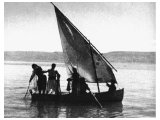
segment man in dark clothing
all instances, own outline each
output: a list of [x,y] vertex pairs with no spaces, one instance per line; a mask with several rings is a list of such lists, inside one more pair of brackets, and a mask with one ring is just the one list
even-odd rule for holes
[[79,75],[76,68],[73,67],[72,69],[73,71],[71,79],[72,79],[72,94],[77,95],[79,94],[79,86],[80,88],[79,81]]
[[46,88],[46,83],[47,79],[45,74],[44,76],[43,72],[41,76],[40,74],[38,81],[37,82],[39,94],[41,94],[41,91],[44,95],[45,94]]
[[68,81],[67,90],[70,91],[70,81],[72,81],[72,93],[73,95],[77,95],[86,94],[86,90],[87,90],[91,91],[90,90],[88,86],[85,82],[85,78],[84,77],[80,77],[79,73],[78,73],[76,68],[74,67],[72,67],[72,74],[71,78],[68,78],[67,81]]
[[33,71],[31,76],[29,82],[31,82],[33,78],[37,75],[38,77],[37,84],[39,93],[40,95],[42,90],[44,95],[46,88],[46,77],[43,73],[42,68],[36,64],[32,64]]
[[67,81],[68,81],[66,90],[69,91],[70,94],[71,87],[71,83],[72,79],[70,78],[68,78]]
[[90,89],[87,84],[86,85],[85,79],[86,78],[82,77],[80,79],[80,94],[86,94],[87,89],[89,92],[90,90]]
[[111,82],[111,84],[106,83],[106,84],[109,88],[108,92],[112,92],[116,91],[116,87],[114,82]]

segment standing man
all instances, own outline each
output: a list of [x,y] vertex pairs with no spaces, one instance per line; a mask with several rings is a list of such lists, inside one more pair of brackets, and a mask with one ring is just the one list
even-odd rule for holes
[[56,95],[59,95],[61,91],[60,88],[60,75],[56,69],[55,71],[56,64],[53,63],[51,67],[52,68],[44,72],[48,72],[48,79],[47,88],[47,92],[51,91],[51,89],[53,93],[54,91]]
[[77,95],[81,94],[80,93],[80,83],[79,76],[80,78],[78,71],[77,73],[77,69],[73,67],[72,70],[73,71],[72,76],[72,94]]

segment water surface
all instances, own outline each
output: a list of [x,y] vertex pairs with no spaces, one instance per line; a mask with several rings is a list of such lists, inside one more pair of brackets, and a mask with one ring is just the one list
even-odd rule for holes
[[[5,64],[4,67],[4,118],[35,118],[39,117],[48,118],[78,118],[76,117],[85,118],[94,118],[125,117],[133,117],[137,118],[142,117],[155,117],[156,113],[156,105],[155,98],[156,100],[155,91],[155,84],[156,80],[155,73],[155,65],[136,64],[132,65],[128,64],[117,64],[118,72],[115,74],[119,83],[118,87],[125,87],[124,98],[122,102],[102,104],[104,108],[100,109],[96,104],[85,105],[81,104],[66,104],[51,102],[32,102],[29,95],[25,101],[23,98],[25,94],[28,84],[29,79],[32,71],[31,66],[27,64]],[[66,92],[66,87],[67,83],[66,81],[67,75],[66,70],[63,66],[59,66],[57,69],[61,75],[61,89]],[[97,90],[96,84],[88,84],[93,92],[96,92]],[[109,89],[103,84],[100,84],[100,91],[105,91]],[[45,64],[41,67],[44,69],[48,69],[51,67]],[[133,67],[127,67],[131,65]]]

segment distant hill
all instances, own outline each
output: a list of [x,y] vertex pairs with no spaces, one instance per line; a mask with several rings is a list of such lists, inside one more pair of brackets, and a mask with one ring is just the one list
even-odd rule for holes
[[5,51],[4,54],[4,60],[7,61],[19,61],[34,62],[61,62],[62,64],[63,60],[63,53],[61,52],[37,52],[33,51],[35,52],[29,51]]
[[115,52],[111,52],[102,54],[111,62],[120,62],[125,63],[123,62],[134,63],[150,63],[155,64],[156,62],[156,53],[154,52],[130,52],[119,51]]
[[[5,51],[4,54],[4,60],[7,61],[18,61],[35,62],[58,62],[63,63],[63,53],[61,52],[40,52],[22,51]],[[113,62],[120,62],[124,63],[126,62],[131,63],[129,62],[136,63],[150,63],[155,64],[156,60],[156,53],[154,52],[130,52],[119,51],[115,52],[111,52],[102,54],[107,58],[108,61]]]

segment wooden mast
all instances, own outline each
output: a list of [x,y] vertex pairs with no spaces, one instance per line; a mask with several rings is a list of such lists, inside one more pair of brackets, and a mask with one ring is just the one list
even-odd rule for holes
[[90,40],[89,42],[90,50],[92,61],[93,66],[95,74],[96,80],[98,91],[99,94],[100,92],[98,80],[96,69],[95,62],[93,57],[93,53],[92,48],[90,44]]

